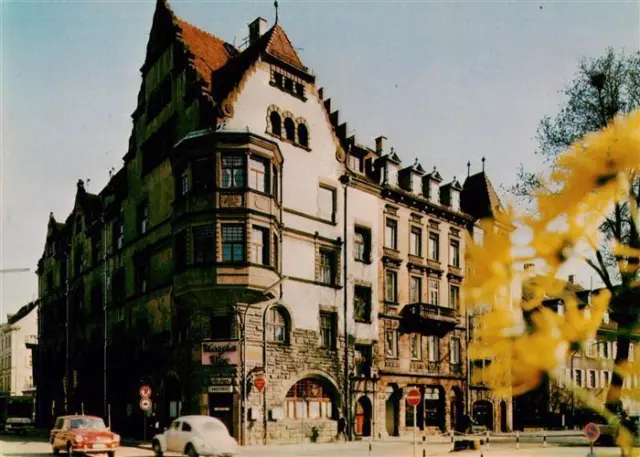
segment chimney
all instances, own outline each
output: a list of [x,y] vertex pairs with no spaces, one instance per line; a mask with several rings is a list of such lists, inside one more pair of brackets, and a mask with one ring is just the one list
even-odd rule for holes
[[384,143],[387,138],[383,136],[380,136],[375,139],[376,145],[376,153],[381,154],[383,153],[385,144]]
[[524,265],[524,271],[527,272],[531,272],[534,268],[534,263],[527,263],[525,264]]
[[575,284],[575,276],[576,275],[572,274],[568,276],[568,280],[570,284]]
[[266,32],[267,28],[267,21],[259,16],[258,18],[248,25],[249,29],[249,45],[253,44]]

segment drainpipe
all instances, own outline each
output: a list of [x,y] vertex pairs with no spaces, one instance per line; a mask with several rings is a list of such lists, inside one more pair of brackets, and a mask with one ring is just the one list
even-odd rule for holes
[[[246,349],[247,337],[246,324],[247,314],[250,308],[266,305],[266,310],[272,304],[278,301],[280,297],[256,303],[247,304],[244,310],[242,322],[242,367],[243,373],[242,377],[243,387],[242,401],[243,407],[242,415],[243,429],[242,440],[245,447],[248,443],[247,435],[248,433],[248,414],[247,402],[248,398],[247,385],[247,364]],[[262,294],[265,294],[278,285],[286,278],[282,277],[275,282],[275,283],[264,290]],[[263,333],[266,333],[265,328],[263,325]]]
[[349,346],[348,323],[348,245],[347,241],[348,231],[347,219],[348,213],[348,195],[347,191],[351,177],[347,173],[341,176],[340,180],[344,187],[343,212],[343,313],[344,335],[344,403],[345,417],[348,439],[352,440],[351,404],[349,384]]

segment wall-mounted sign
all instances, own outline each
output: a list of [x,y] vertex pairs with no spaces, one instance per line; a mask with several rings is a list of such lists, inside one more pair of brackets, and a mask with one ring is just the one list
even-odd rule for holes
[[228,385],[230,386],[218,385],[220,386],[209,386],[208,388],[208,392],[211,393],[232,393],[233,391],[233,386]]
[[234,378],[216,377],[211,377],[209,381],[209,384],[213,386],[216,385],[235,385]]
[[218,341],[214,342],[202,342],[202,364],[212,367],[214,377],[236,377],[237,367],[240,363],[240,349],[238,341]]

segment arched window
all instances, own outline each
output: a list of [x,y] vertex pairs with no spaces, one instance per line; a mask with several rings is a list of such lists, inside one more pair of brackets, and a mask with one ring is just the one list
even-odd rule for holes
[[295,126],[293,121],[291,118],[287,117],[284,122],[284,126],[286,137],[286,139],[291,141],[295,141]]
[[272,134],[277,136],[281,136],[282,130],[281,122],[281,118],[278,112],[274,111],[270,113],[271,131]]
[[284,309],[280,307],[273,307],[268,311],[267,322],[267,337],[268,341],[285,343],[287,342],[288,332],[287,318]]
[[308,147],[308,131],[306,125],[305,125],[301,123],[298,126],[298,141],[301,146]]
[[286,396],[286,414],[288,419],[300,419],[304,418],[315,419],[333,419],[333,409],[332,394],[333,390],[328,382],[323,382],[317,379],[306,378],[299,381],[291,387]]

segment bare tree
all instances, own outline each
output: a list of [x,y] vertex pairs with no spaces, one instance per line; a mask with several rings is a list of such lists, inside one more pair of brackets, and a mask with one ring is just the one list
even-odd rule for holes
[[[605,128],[618,113],[630,112],[640,106],[640,53],[628,55],[609,49],[604,56],[591,59],[583,59],[573,80],[564,91],[566,98],[557,115],[543,118],[538,128],[537,137],[539,148],[535,153],[541,156],[545,167],[553,169],[557,156],[587,133]],[[634,283],[638,278],[640,259],[632,255],[619,255],[610,250],[611,242],[597,248],[588,262],[613,295],[609,307],[610,319],[618,324],[617,340],[618,349],[614,364],[619,367],[628,360],[632,333],[637,326],[640,307],[640,295],[637,291]],[[606,241],[617,241],[621,244],[640,249],[640,232],[637,218],[632,217],[634,206],[640,204],[640,179],[635,178],[633,184],[629,202],[618,203],[602,225],[601,230]],[[531,202],[533,191],[541,185],[541,174],[521,166],[518,172],[518,183],[510,189],[511,193],[527,202]],[[614,413],[622,412],[621,389],[624,381],[618,370],[614,370],[607,396],[606,407]]]

